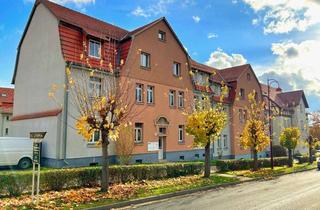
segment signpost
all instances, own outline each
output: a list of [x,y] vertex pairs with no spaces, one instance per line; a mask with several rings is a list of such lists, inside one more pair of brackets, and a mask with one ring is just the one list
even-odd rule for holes
[[[32,186],[32,200],[34,204],[35,202],[35,184],[36,186],[36,205],[38,205],[38,200],[39,202],[38,196],[39,198],[40,179],[40,169],[41,151],[41,147],[42,141],[46,134],[46,132],[30,132],[30,139],[32,139],[33,143],[33,167]],[[36,180],[37,177],[37,182]]]

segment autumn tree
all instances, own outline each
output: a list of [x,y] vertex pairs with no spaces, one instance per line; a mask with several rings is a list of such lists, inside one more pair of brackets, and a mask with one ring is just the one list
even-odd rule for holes
[[202,101],[195,102],[195,107],[192,112],[192,113],[188,115],[187,119],[186,128],[186,132],[194,137],[194,145],[200,147],[205,147],[205,164],[204,177],[208,178],[210,175],[210,144],[220,136],[220,134],[226,125],[227,120],[227,116],[223,108],[222,102],[224,94],[227,90],[227,86],[222,86],[222,93],[220,98],[220,102],[213,106],[209,97],[210,96],[204,96]]
[[[119,137],[120,125],[127,123],[131,119],[129,116],[136,115],[132,108],[134,104],[132,98],[134,97],[127,93],[133,92],[131,84],[126,75],[122,74],[119,71],[123,64],[123,60],[116,64],[116,40],[111,37],[108,41],[108,48],[104,49],[109,53],[107,59],[101,56],[100,61],[93,66],[88,55],[87,46],[83,41],[83,52],[80,56],[81,63],[76,65],[70,62],[66,63],[66,84],[63,85],[66,92],[70,96],[70,100],[68,101],[74,110],[67,113],[76,122],[74,127],[85,140],[90,141],[93,136],[100,136],[96,144],[101,146],[102,150],[102,158],[101,163],[102,167],[101,184],[101,192],[107,192],[109,187],[109,167],[108,152],[109,144],[116,141]],[[56,85],[52,85],[53,87],[48,96],[55,99]]]
[[264,150],[270,141],[266,131],[266,126],[264,122],[264,116],[263,112],[264,108],[264,103],[256,101],[256,92],[254,91],[248,95],[249,107],[247,107],[248,115],[248,120],[246,121],[244,129],[240,138],[240,143],[245,149],[250,148],[252,152],[253,156],[253,171],[256,171],[258,168],[258,153]]
[[309,163],[313,163],[312,150],[316,149],[320,144],[320,113],[316,112],[314,113],[312,113],[311,118],[312,125],[310,127],[309,131],[309,135],[307,139],[306,140],[309,150]]
[[300,130],[296,127],[288,127],[290,128],[286,128],[281,132],[280,137],[280,144],[284,147],[288,149],[288,160],[289,158],[288,166],[291,167],[293,166],[293,160],[292,153],[295,148],[296,148],[298,141],[300,138]]
[[131,159],[132,159],[132,155],[134,147],[134,141],[133,130],[133,126],[129,124],[125,124],[121,126],[120,127],[119,137],[115,144],[116,146],[116,152],[119,158],[120,163],[125,165],[129,164]]

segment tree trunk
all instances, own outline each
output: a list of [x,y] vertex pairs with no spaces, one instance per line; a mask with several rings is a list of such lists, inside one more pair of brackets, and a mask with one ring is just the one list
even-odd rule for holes
[[210,164],[210,142],[208,142],[205,147],[205,167],[204,176],[205,178],[209,178],[210,176],[210,169],[211,171]]
[[288,149],[288,160],[289,158],[288,166],[291,167],[293,166],[293,160],[292,153],[292,149]]
[[312,148],[310,144],[309,147],[309,163],[312,164],[313,162],[312,152]]
[[257,150],[255,149],[252,150],[253,154],[253,171],[257,171],[258,169],[258,157]]
[[108,137],[104,136],[103,135],[102,148],[102,168],[101,185],[101,192],[108,192],[109,184],[109,168],[108,151],[108,143],[109,145]]

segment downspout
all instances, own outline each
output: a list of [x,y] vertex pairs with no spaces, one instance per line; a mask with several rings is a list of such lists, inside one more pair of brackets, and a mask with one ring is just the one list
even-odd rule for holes
[[68,108],[69,92],[68,79],[66,71],[65,73],[65,84],[64,101],[63,118],[63,131],[62,135],[63,143],[62,141],[63,153],[63,162],[68,165],[70,164],[67,161],[67,138],[68,120]]

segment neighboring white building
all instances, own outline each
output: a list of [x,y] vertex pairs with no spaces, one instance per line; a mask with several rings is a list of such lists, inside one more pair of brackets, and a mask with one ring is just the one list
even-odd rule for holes
[[0,136],[8,136],[12,135],[11,123],[10,121],[12,116],[13,102],[14,89],[10,88],[1,88],[0,86]]
[[[308,118],[306,109],[309,108],[308,102],[307,101],[303,90],[292,91],[286,92],[278,91],[274,88],[270,88],[271,110],[273,110],[272,128],[273,138],[274,145],[279,145],[279,137],[283,129],[289,127],[298,127],[301,133],[301,137],[297,147],[295,150],[296,153],[307,153],[307,148],[305,144],[305,140],[307,139],[309,131],[308,130]],[[268,93],[268,87],[262,84],[263,93],[266,100],[266,105],[268,108],[268,103],[267,99]]]

